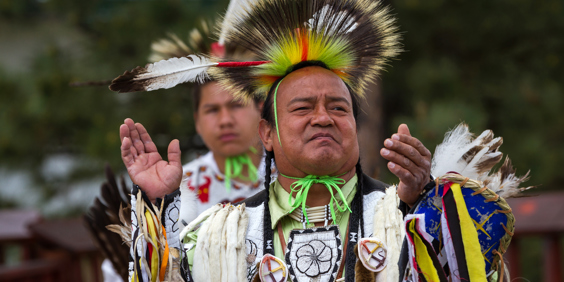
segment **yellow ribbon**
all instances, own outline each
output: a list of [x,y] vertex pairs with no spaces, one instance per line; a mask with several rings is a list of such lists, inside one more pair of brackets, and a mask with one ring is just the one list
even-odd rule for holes
[[475,226],[469,213],[461,190],[461,186],[455,183],[451,185],[450,189],[452,190],[456,205],[460,222],[461,232],[470,281],[487,281],[485,270],[485,262],[481,250],[481,245],[478,239],[478,234]]

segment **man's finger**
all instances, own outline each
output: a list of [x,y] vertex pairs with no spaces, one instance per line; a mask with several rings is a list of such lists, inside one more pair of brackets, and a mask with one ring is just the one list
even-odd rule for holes
[[382,157],[391,162],[395,164],[398,164],[404,168],[411,170],[415,168],[416,166],[411,160],[403,155],[397,153],[393,151],[389,150],[385,148],[382,148],[380,153]]
[[158,152],[156,145],[155,145],[147,131],[143,125],[139,123],[136,123],[135,125],[140,136],[140,138],[144,145],[146,153]]
[[[138,158],[139,155],[137,150],[133,144],[130,147],[130,151],[133,157],[134,161]],[[127,142],[131,142],[131,139],[127,138],[130,140]]]
[[128,127],[129,128],[129,132],[132,143],[136,150],[138,154],[141,154],[145,152],[145,148],[143,142],[141,141],[139,133],[135,124],[133,120],[129,118],[127,118],[124,122]]
[[421,155],[426,156],[431,156],[430,152],[418,139],[411,136],[410,131],[407,125],[405,124],[401,124],[398,128],[398,133],[391,136],[393,140],[398,140],[404,143],[406,143],[414,147],[415,148],[419,151]]
[[417,139],[417,138],[403,134],[394,134],[391,139],[395,142],[399,142],[404,143],[414,148],[423,156],[431,156],[431,154],[429,150],[424,146],[422,142]]
[[119,129],[120,139],[121,142],[123,143],[124,138],[129,137],[130,137],[129,133],[129,129],[127,125],[126,124],[122,124]]
[[121,148],[120,146],[121,152],[121,156],[123,161],[126,166],[127,167],[128,167],[134,163],[134,158],[132,153],[131,152],[131,145],[132,145],[130,140],[128,137],[124,137],[126,138],[123,138]]
[[410,171],[393,162],[388,162],[387,166],[390,171],[399,178],[400,182],[407,183],[413,183],[416,178]]
[[[384,154],[385,152],[383,149],[381,153],[383,157],[389,160],[397,162],[401,164],[400,160],[398,158],[403,157],[407,158],[412,161],[415,165],[420,166],[427,166],[429,161],[415,148],[407,144],[401,142],[397,140],[386,139],[384,143],[385,147],[389,152],[389,154]],[[394,157],[394,160],[389,158]]]
[[168,147],[168,160],[169,164],[180,168],[182,167],[181,160],[181,152],[179,142],[176,138],[170,142],[170,143]]
[[408,126],[405,124],[400,124],[398,128],[398,133],[400,134],[404,134],[410,136],[411,136]]

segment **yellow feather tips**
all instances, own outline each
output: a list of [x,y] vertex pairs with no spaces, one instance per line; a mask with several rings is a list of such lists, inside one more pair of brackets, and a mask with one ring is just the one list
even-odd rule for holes
[[271,63],[256,66],[251,73],[257,78],[256,83],[257,90],[262,94],[266,94],[276,79],[285,76],[291,69],[295,65],[301,62],[308,61],[320,61],[342,78],[345,82],[349,82],[349,75],[346,70],[354,65],[356,59],[347,42],[340,37],[323,38],[322,36],[310,30],[301,30],[297,29],[292,32],[289,31],[286,36],[282,36],[280,40],[270,46],[265,52],[265,56]]

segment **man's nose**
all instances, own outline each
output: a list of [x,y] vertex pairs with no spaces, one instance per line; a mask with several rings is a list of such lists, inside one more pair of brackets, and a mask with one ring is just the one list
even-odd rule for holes
[[334,121],[332,117],[329,114],[328,110],[323,106],[319,106],[314,110],[313,115],[314,115],[311,121],[312,125],[323,126],[329,126],[334,125]]
[[231,111],[228,107],[222,107],[220,110],[219,119],[220,125],[223,126],[232,125],[234,121],[234,119],[233,115]]

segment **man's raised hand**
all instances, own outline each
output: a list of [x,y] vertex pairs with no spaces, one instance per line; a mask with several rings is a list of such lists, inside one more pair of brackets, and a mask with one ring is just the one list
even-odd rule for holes
[[171,141],[168,148],[168,162],[163,160],[149,134],[142,124],[136,123],[128,117],[120,127],[121,153],[122,159],[126,167],[131,180],[142,188],[152,202],[161,197],[172,192],[179,187],[182,175],[181,154],[178,140]]
[[381,148],[381,156],[388,160],[388,169],[400,179],[397,190],[398,195],[402,201],[411,206],[416,202],[425,185],[430,181],[431,153],[419,140],[411,136],[409,129],[406,124],[401,124],[398,128],[398,132],[384,142],[385,148]]

